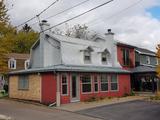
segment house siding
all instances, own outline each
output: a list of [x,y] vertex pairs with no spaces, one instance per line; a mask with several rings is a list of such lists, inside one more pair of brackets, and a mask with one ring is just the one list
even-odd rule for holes
[[[118,74],[118,90],[116,91],[111,91],[110,88],[111,87],[110,84],[110,79],[108,83],[109,84],[109,88],[108,91],[104,92],[105,91],[100,91],[100,80],[99,83],[99,90],[96,94],[94,91],[93,80],[92,81],[92,91],[89,93],[83,93],[81,92],[82,90],[82,85],[80,84],[80,101],[84,101],[88,100],[92,97],[102,98],[109,97],[120,97],[126,94],[130,94],[131,89],[129,88],[131,88],[130,85],[130,75],[128,74]],[[112,74],[107,74],[110,75]]]
[[[135,66],[135,53],[134,48],[131,48],[126,46],[122,46],[118,45],[117,48],[117,54],[118,60],[120,64],[123,68],[127,70],[128,69],[136,67]],[[130,64],[127,66],[123,65],[123,54],[122,49],[129,49],[129,59],[130,61],[129,60]]]
[[28,75],[29,85],[29,89],[27,90],[19,90],[18,87],[18,82],[19,76],[10,76],[9,81],[9,97],[12,98],[22,99],[29,100],[37,101],[41,101],[41,78],[40,76],[36,74],[31,74],[33,75]]

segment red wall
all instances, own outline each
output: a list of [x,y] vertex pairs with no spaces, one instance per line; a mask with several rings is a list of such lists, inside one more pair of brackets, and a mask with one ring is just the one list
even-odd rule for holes
[[[135,67],[135,53],[134,48],[129,47],[125,46],[122,46],[118,45],[117,48],[117,57],[119,62],[124,69],[127,69]],[[131,64],[128,66],[124,66],[123,63],[123,54],[122,50],[123,48],[128,49],[130,50],[129,57],[131,61]]]
[[[94,93],[94,89],[93,80],[92,83],[92,92],[87,94],[86,93],[82,93],[81,91],[83,90],[81,90],[82,86],[80,86],[80,96],[80,100],[83,101],[87,100],[94,96],[95,97],[103,97],[101,98],[108,97],[119,97],[124,95],[127,94],[125,93],[130,94],[131,89],[130,80],[130,74],[119,74],[118,76],[118,80],[119,90],[117,91],[110,91],[110,90],[106,92],[101,92],[100,89],[100,80],[99,83],[99,89],[98,93]],[[110,80],[109,82],[109,90],[110,88]]]
[[44,73],[46,74],[42,74],[42,101],[41,102],[45,104],[50,104],[56,102],[56,76],[52,73]]
[[[118,91],[110,91],[110,79],[109,82],[109,91],[107,92],[101,92],[100,89],[100,79],[98,85],[99,85],[99,89],[98,93],[94,93],[94,84],[92,79],[92,90],[91,93],[82,93],[81,90],[82,87],[80,83],[81,83],[80,78],[80,74],[77,74],[80,82],[79,84],[80,88],[80,101],[84,101],[89,99],[93,96],[98,97],[115,97],[122,96],[127,93],[128,94],[129,94],[131,89],[130,82],[130,74],[118,74]],[[52,73],[46,73],[42,74],[42,103],[46,104],[50,104],[51,103],[56,102],[56,84],[57,86],[56,80],[56,76]],[[71,103],[70,102],[70,73],[67,73],[68,81],[68,94],[66,95],[62,95],[61,86],[61,75],[60,78],[60,83],[61,99],[61,104]],[[93,78],[94,75],[98,75],[99,76],[100,74],[93,73],[89,73],[92,77]],[[110,75],[109,73],[108,75]]]

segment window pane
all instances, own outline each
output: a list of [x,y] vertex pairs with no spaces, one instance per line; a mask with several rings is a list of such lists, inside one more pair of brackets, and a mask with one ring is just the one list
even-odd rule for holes
[[62,94],[67,94],[67,85],[62,85]]
[[117,83],[111,83],[111,90],[117,90],[118,88],[118,87]]
[[112,75],[111,78],[111,82],[116,82],[117,84],[117,75]]
[[108,78],[107,75],[102,75],[101,78],[101,82],[108,82]]
[[94,91],[97,92],[98,90],[98,84],[94,84]]
[[101,91],[108,91],[108,83],[101,83]]
[[81,79],[82,83],[90,83],[91,81],[91,77],[89,75],[88,75],[81,76]]
[[82,92],[91,92],[91,84],[83,84],[82,87]]
[[18,84],[18,88],[21,89],[28,89],[29,87],[29,85],[28,76],[20,76],[19,79]]

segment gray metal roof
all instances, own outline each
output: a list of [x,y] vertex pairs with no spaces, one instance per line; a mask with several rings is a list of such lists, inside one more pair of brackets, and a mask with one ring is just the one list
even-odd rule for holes
[[152,51],[147,49],[135,47],[137,48],[134,48],[142,54],[149,54],[155,56],[156,54],[156,53]]
[[155,67],[143,66],[139,66],[134,68],[130,71],[133,73],[145,73],[156,72],[156,68]]
[[53,66],[41,68],[35,68],[24,70],[11,72],[9,73],[10,75],[19,74],[25,74],[34,73],[41,72],[39,73],[48,72],[96,72],[111,73],[120,73],[129,74],[130,72],[131,71],[124,70],[121,68],[110,67],[98,66],[86,66],[70,65],[55,65]]

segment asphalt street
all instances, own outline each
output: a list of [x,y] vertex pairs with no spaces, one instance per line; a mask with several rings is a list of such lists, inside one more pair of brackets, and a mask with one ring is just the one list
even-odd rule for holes
[[156,103],[144,101],[131,101],[133,102],[118,103],[120,104],[108,105],[104,106],[80,111],[77,112],[84,115],[92,116],[93,117],[97,117],[106,120],[160,120],[160,103]]

